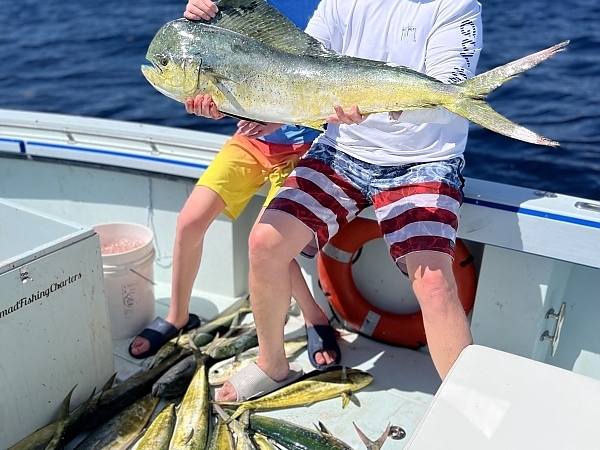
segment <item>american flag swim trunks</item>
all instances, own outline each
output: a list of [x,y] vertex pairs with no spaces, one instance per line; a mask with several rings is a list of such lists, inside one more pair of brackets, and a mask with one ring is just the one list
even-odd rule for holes
[[449,160],[393,166],[382,166],[368,163],[357,159],[328,145],[316,143],[300,161],[267,208],[285,212],[296,217],[312,230],[316,240],[302,252],[307,256],[314,256],[342,227],[367,207],[373,206],[384,238],[389,247],[391,257],[397,262],[411,252],[427,250],[447,253],[453,258],[458,220],[458,212],[462,201],[464,180],[460,173],[464,161],[459,156]]

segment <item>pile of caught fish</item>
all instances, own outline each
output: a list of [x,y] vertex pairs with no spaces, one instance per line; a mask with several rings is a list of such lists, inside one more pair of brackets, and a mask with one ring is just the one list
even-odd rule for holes
[[[295,382],[264,396],[244,402],[215,402],[211,400],[211,386],[221,385],[230,375],[258,357],[256,330],[253,323],[241,325],[245,316],[251,312],[247,301],[235,311],[226,311],[200,327],[165,344],[156,355],[151,368],[133,376],[120,384],[114,385],[115,375],[108,381],[99,394],[92,393],[88,400],[70,412],[71,391],[62,403],[58,420],[35,432],[8,450],[33,450],[73,448],[77,450],[133,450],[276,449],[350,449],[352,448],[332,435],[321,422],[315,431],[286,421],[254,413],[262,411],[310,405],[316,402],[341,397],[344,408],[354,393],[372,382],[372,376],[360,370],[349,368],[338,368],[323,372],[315,371],[305,375]],[[306,336],[285,342],[286,357],[292,357],[306,347]],[[370,440],[357,428],[355,428],[368,449],[379,449],[388,435],[388,429],[376,443]]]

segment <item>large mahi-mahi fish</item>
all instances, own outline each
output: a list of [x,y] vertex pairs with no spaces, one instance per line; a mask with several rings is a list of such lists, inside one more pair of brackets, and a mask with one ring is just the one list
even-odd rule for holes
[[303,125],[322,130],[326,118],[334,113],[333,105],[339,105],[345,109],[357,104],[362,114],[441,107],[495,132],[530,143],[553,146],[559,144],[512,122],[492,109],[484,100],[485,96],[510,78],[535,66],[564,48],[568,41],[491,70],[460,83],[446,84],[434,78],[399,65],[341,55],[328,49],[298,28],[264,0],[219,0],[219,14],[209,22],[198,22],[180,19],[169,22],[159,30],[150,45],[146,57],[153,64],[141,66],[144,76],[161,93],[181,102],[200,94],[210,94],[221,112],[230,116],[261,122],[274,122]]

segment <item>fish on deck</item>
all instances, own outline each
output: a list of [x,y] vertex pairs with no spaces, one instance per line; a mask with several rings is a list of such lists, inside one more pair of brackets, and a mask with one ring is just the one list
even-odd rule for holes
[[417,71],[395,64],[346,56],[327,49],[320,43],[298,28],[264,0],[220,0],[217,4],[220,10],[216,17],[207,23],[180,19],[169,22],[160,28],[150,44],[146,56],[151,65],[142,65],[142,71],[147,80],[162,94],[181,102],[200,94],[210,94],[221,112],[234,117],[260,122],[272,122],[302,125],[322,130],[327,117],[334,114],[334,104],[346,109],[356,104],[363,114],[443,107],[456,114],[495,132],[530,143],[552,146],[560,145],[512,122],[492,109],[483,98],[506,81],[544,61],[565,47],[568,41],[455,84],[447,84]]
[[368,373],[358,369],[342,367],[343,368],[333,368],[326,371],[316,371],[306,374],[297,381],[258,398],[239,402],[232,402],[220,401],[216,403],[222,406],[238,406],[230,418],[232,420],[238,417],[246,411],[260,411],[298,406],[307,406],[317,402],[326,400],[340,396],[342,400],[342,407],[345,408],[351,400],[353,393],[369,385],[374,377]]

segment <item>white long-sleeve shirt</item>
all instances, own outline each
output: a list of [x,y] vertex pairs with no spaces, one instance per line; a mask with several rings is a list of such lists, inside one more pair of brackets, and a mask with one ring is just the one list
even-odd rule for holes
[[[482,46],[481,5],[475,0],[322,0],[307,27],[306,32],[322,42],[327,47],[345,55],[395,63],[426,74],[446,83],[462,81],[474,75]],[[392,165],[443,160],[463,155],[468,133],[468,121],[440,107],[435,109],[404,111],[396,121],[387,113],[372,114],[360,125],[329,125],[318,141],[335,147],[361,160],[381,165]]]

